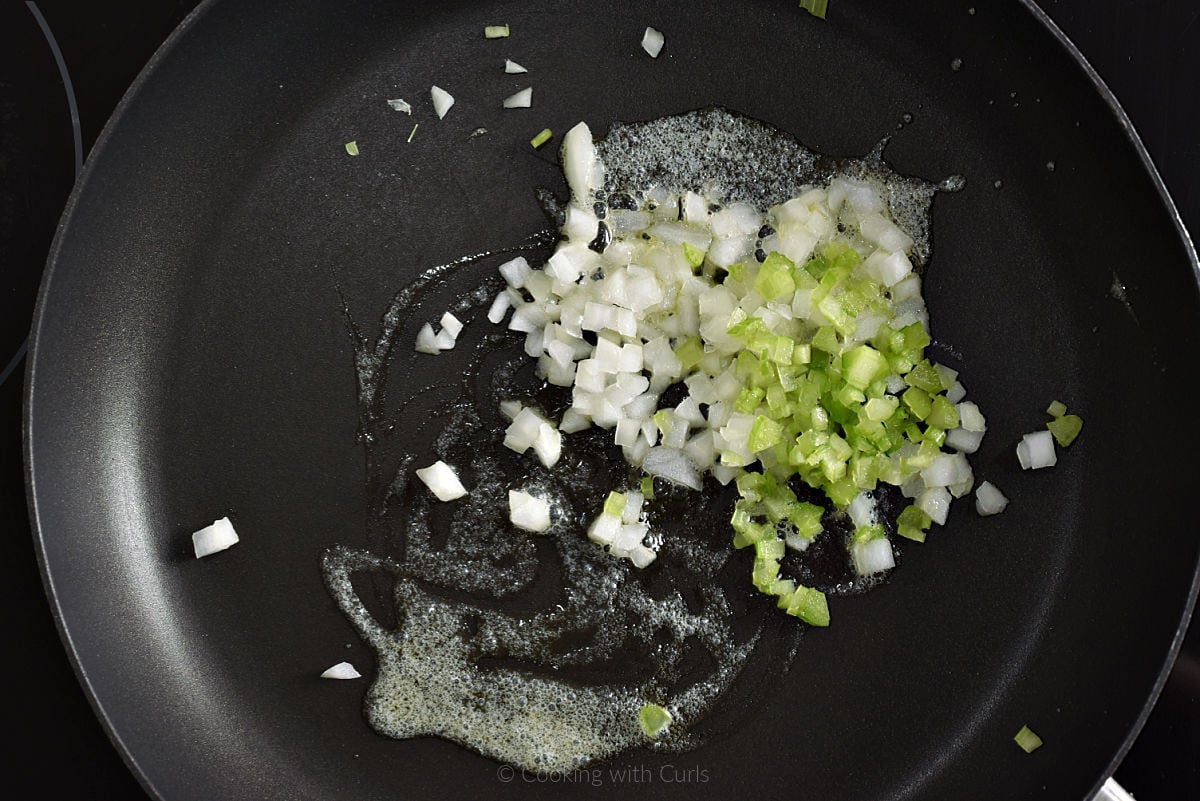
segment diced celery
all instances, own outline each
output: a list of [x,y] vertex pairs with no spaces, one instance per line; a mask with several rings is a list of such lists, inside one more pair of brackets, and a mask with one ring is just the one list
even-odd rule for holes
[[1067,412],[1067,406],[1060,401],[1054,400],[1049,405],[1045,411],[1053,417],[1060,417]]
[[813,626],[824,627],[829,625],[830,617],[826,596],[820,591],[799,584],[789,598],[787,613],[797,617]]
[[843,377],[847,384],[860,390],[864,390],[877,380],[889,374],[889,367],[886,357],[879,351],[868,344],[861,344],[847,351],[842,358]]
[[959,427],[959,417],[957,408],[942,394],[936,394],[932,398],[930,411],[924,421],[930,426],[936,427],[944,431]]
[[751,427],[748,439],[749,451],[757,453],[773,446],[782,440],[782,424],[764,415],[757,415]]
[[665,732],[669,727],[672,721],[672,717],[666,709],[656,704],[648,703],[641,707],[638,717],[641,728],[647,737],[656,738]]
[[699,337],[692,336],[685,339],[675,347],[674,352],[684,370],[691,371],[705,356],[703,345]]
[[1082,419],[1077,415],[1065,413],[1046,423],[1046,428],[1050,430],[1060,446],[1067,447],[1073,442],[1081,431],[1083,423]]
[[927,418],[932,410],[932,400],[928,392],[915,386],[911,386],[900,396],[904,403],[916,418],[923,421]]
[[622,516],[626,503],[626,497],[624,493],[614,491],[610,491],[603,505],[603,513],[613,516],[618,517]]
[[1042,739],[1027,726],[1023,726],[1014,737],[1014,741],[1027,753],[1031,753],[1043,745]]
[[932,522],[930,516],[914,505],[910,505],[904,508],[897,517],[896,522],[898,535],[918,542],[924,542],[926,538],[926,533]]
[[689,242],[685,241],[682,245],[683,252],[686,260],[692,268],[699,267],[703,264],[706,254],[705,250]]
[[649,500],[654,498],[654,490],[653,477],[648,475],[642,478],[640,482],[640,489],[643,496]]
[[794,266],[792,262],[784,256],[776,252],[769,253],[761,265],[754,284],[755,291],[766,300],[770,301],[794,293],[796,288],[792,273]]

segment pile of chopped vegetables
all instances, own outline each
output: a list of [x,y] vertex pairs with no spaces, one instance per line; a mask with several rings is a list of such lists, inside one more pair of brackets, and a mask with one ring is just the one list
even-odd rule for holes
[[[822,532],[825,514],[848,514],[855,533],[846,546],[860,576],[888,570],[896,563],[872,494],[881,482],[898,486],[911,503],[895,519],[897,535],[922,542],[932,524],[944,524],[952,500],[972,492],[975,477],[966,456],[978,449],[987,423],[952,370],[926,357],[930,339],[920,279],[909,257],[913,240],[892,220],[878,187],[867,180],[839,178],[763,211],[744,203],[723,204],[718,194],[690,191],[678,196],[653,190],[619,203],[596,203],[604,175],[588,128],[580,123],[564,137],[563,164],[572,195],[557,251],[538,269],[520,257],[500,267],[508,287],[497,298],[488,318],[500,323],[511,307],[508,328],[526,335],[525,349],[548,383],[572,388],[572,403],[556,427],[565,436],[594,425],[609,430],[628,461],[645,472],[699,491],[706,473],[740,492],[731,520],[734,546],[754,549],[752,581],[759,590],[777,597],[779,607],[813,625],[828,624],[825,595],[781,576],[780,561],[788,548],[803,550]],[[614,493],[591,525],[590,538],[642,568],[655,558],[637,493]],[[822,490],[834,511],[798,499],[791,481]],[[688,389],[681,403],[659,407],[666,388],[682,383]],[[979,502],[989,514],[1003,503],[989,491]]]

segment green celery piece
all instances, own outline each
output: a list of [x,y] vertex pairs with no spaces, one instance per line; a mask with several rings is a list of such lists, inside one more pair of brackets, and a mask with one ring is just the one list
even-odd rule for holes
[[886,357],[879,351],[868,344],[861,344],[843,353],[842,361],[843,377],[847,384],[859,390],[865,390],[875,381],[889,374],[889,366]]
[[624,494],[616,491],[610,491],[603,505],[603,513],[612,516],[621,517],[626,504],[626,498]]
[[691,371],[703,359],[705,354],[702,342],[699,337],[692,336],[686,339],[676,346],[674,351],[676,357],[685,371]]
[[826,494],[835,505],[839,508],[844,508],[849,505],[858,494],[860,490],[848,476],[832,482],[825,487]]
[[727,278],[737,282],[744,282],[747,271],[747,265],[741,261],[732,265],[727,268]]
[[905,383],[911,387],[918,387],[931,395],[943,391],[941,378],[931,363],[927,360],[920,360],[904,377]]
[[784,296],[794,294],[796,287],[792,273],[795,265],[782,254],[771,252],[765,259],[761,265],[754,284],[755,291],[766,300],[774,300]]
[[829,626],[830,618],[828,604],[825,594],[815,589],[802,585],[798,585],[790,597],[788,602],[787,613],[796,617],[813,626],[824,627]]
[[1060,417],[1067,412],[1067,406],[1056,399],[1049,404],[1045,412],[1053,417]]
[[822,257],[818,256],[811,259],[805,264],[804,269],[810,276],[819,281],[830,267],[829,262]]
[[1027,753],[1031,753],[1043,745],[1042,739],[1027,726],[1023,726],[1014,737],[1014,741]]
[[1073,442],[1081,431],[1083,423],[1082,419],[1077,415],[1065,413],[1046,423],[1046,428],[1050,430],[1060,446],[1067,447]]
[[652,419],[656,426],[663,435],[669,434],[674,428],[674,418],[669,409],[660,409],[654,413]]
[[821,255],[829,264],[831,268],[848,272],[861,263],[862,258],[847,241],[840,240],[833,240],[826,244],[822,249]]
[[765,395],[765,391],[760,387],[745,387],[740,391],[735,403],[736,411],[746,414],[753,413],[757,408]]
[[924,542],[926,538],[926,533],[932,522],[931,518],[924,512],[914,505],[910,505],[901,511],[896,520],[898,535],[917,542]]
[[777,421],[763,415],[757,415],[749,433],[748,442],[749,450],[753,453],[763,451],[782,441],[782,425]]
[[789,507],[787,518],[792,524],[800,536],[811,540],[823,530],[822,520],[824,513],[824,508],[810,502],[799,501]]
[[879,422],[887,420],[894,415],[899,405],[899,401],[893,396],[887,396],[883,397],[873,397],[866,401],[863,408],[863,412],[868,420]]
[[657,704],[647,703],[641,707],[638,716],[639,723],[646,737],[656,738],[665,732],[672,721],[672,717],[668,711]]
[[785,596],[789,595],[795,591],[796,585],[794,581],[790,579],[781,579],[774,580],[765,590],[765,593],[776,596]]
[[944,443],[946,436],[946,430],[929,424],[922,435],[922,442],[928,442],[940,449]]
[[822,20],[826,19],[828,4],[828,0],[800,0],[800,7],[812,15]]
[[777,561],[783,557],[787,546],[783,540],[777,538],[775,539],[764,539],[755,543],[755,547],[756,557],[761,559]]
[[932,410],[932,400],[929,394],[921,388],[911,386],[901,395],[901,399],[911,412],[916,419],[923,421],[927,418]]
[[922,350],[931,344],[931,338],[922,323],[917,321],[900,330],[904,338],[904,350]]
[[752,577],[752,582],[756,588],[761,591],[772,584],[779,576],[779,560],[772,558],[756,557],[753,564]]
[[552,138],[553,135],[551,129],[545,128],[530,140],[531,146],[536,149]]
[[830,354],[836,354],[840,352],[841,344],[837,337],[837,333],[832,326],[822,326],[817,331],[812,338],[811,343],[814,348],[820,349]]
[[792,363],[795,346],[794,340],[785,335],[776,335],[773,339],[768,350],[767,359],[771,362],[778,365],[789,365]]
[[932,396],[931,410],[925,419],[926,424],[942,429],[944,431],[959,427],[959,417],[958,412],[954,404],[950,403],[942,393]]
[[686,241],[682,243],[682,247],[685,258],[692,268],[701,267],[706,256],[706,251],[703,249]]
[[653,477],[648,475],[642,478],[640,484],[640,489],[644,498],[651,500],[654,498],[654,492]]

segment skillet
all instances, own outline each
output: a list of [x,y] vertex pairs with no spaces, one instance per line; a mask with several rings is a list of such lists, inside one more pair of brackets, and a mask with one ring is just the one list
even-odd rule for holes
[[[30,494],[46,581],[77,668],[110,732],[150,791],[164,798],[565,796],[580,787],[497,779],[495,765],[436,739],[398,743],[373,735],[360,718],[361,685],[314,681],[312,669],[342,658],[371,663],[320,585],[319,556],[328,545],[361,539],[365,521],[352,368],[337,289],[367,316],[423,268],[494,247],[545,226],[531,188],[560,181],[553,161],[530,153],[527,137],[545,125],[561,132],[582,117],[594,127],[720,103],[774,124],[827,154],[860,155],[894,132],[885,155],[897,169],[935,179],[960,172],[968,188],[935,202],[934,257],[926,284],[935,333],[988,411],[992,428],[976,464],[1013,498],[1006,514],[985,522],[960,503],[942,536],[907,552],[904,566],[883,589],[838,608],[833,628],[805,640],[796,680],[736,732],[686,755],[632,754],[616,763],[649,767],[657,794],[722,797],[746,786],[770,797],[803,792],[827,798],[1087,797],[1125,751],[1162,682],[1195,596],[1197,551],[1187,512],[1196,434],[1178,417],[1184,371],[1195,362],[1196,258],[1147,159],[1112,100],[1038,12],[1014,2],[920,9],[843,1],[823,25],[786,4],[758,2],[732,13],[701,5],[628,8],[445,5],[435,15],[377,4],[202,6],[154,59],[106,131],[70,204],[50,259],[31,348],[26,434]],[[1053,396],[1067,400],[1088,422],[1083,436],[1049,475],[1020,473],[1011,447]],[[233,552],[200,564],[190,557],[188,533],[216,514],[232,513],[246,536]],[[534,110],[499,114],[498,99],[516,88],[497,68],[505,54],[536,69]],[[462,88],[446,121],[435,120],[422,94],[453,76]],[[420,127],[413,140],[383,98],[411,95]],[[665,56],[652,62],[636,45],[646,23],[668,33]],[[1031,756],[1016,750],[1010,735],[1029,722],[1049,744]],[[500,16],[517,32],[499,51],[478,30]],[[690,782],[661,782],[665,765],[698,768]],[[606,793],[638,795],[650,788],[609,780]],[[341,145],[354,138],[363,152],[351,161]]]

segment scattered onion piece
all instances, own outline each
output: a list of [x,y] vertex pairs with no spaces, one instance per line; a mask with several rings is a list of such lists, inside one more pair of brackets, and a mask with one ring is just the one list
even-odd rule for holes
[[455,99],[445,90],[435,85],[431,87],[431,97],[435,112],[440,119],[443,119],[448,111],[455,104]]
[[350,662],[340,662],[325,670],[319,677],[327,679],[347,680],[356,679],[362,676]]
[[663,47],[665,42],[665,38],[663,34],[657,30],[651,27],[646,27],[641,43],[644,50],[653,58],[657,58]]
[[982,481],[975,491],[976,499],[976,509],[979,515],[984,516],[997,514],[1004,511],[1010,500],[993,484],[988,481]]
[[411,115],[412,111],[411,105],[403,99],[390,99],[386,101],[393,110],[406,113]]
[[196,558],[202,558],[227,549],[238,542],[239,538],[231,522],[227,516],[215,521],[208,526],[197,531],[192,534],[193,547]]
[[548,529],[551,525],[549,504],[544,500],[523,491],[515,490],[510,490],[508,494],[510,514],[510,520],[515,526],[534,533],[540,533]]
[[504,99],[503,104],[503,108],[529,108],[532,104],[532,87],[528,87],[519,91]]
[[1025,434],[1016,447],[1018,459],[1023,469],[1039,469],[1056,465],[1057,459],[1053,434],[1048,430],[1042,430]]
[[453,469],[443,461],[439,460],[429,466],[415,470],[417,476],[433,493],[440,500],[444,502],[454,500],[464,496],[468,493]]
[[518,74],[527,73],[528,71],[525,67],[509,59],[505,59],[505,72],[509,74]]

